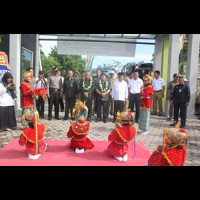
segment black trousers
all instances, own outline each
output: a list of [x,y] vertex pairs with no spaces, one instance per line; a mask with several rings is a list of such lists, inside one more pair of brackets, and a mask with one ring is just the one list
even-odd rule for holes
[[45,102],[42,97],[43,96],[39,96],[38,100],[36,100],[36,104],[37,110],[40,116],[43,117],[44,115],[44,106]]
[[124,108],[124,101],[116,100],[114,102],[114,119],[116,122],[116,115],[118,111],[121,112],[123,112]]
[[130,92],[129,103],[129,107],[131,110],[131,112],[134,112],[134,104],[136,107],[136,115],[135,120],[138,121],[139,120],[140,110],[140,99],[138,95],[139,94],[131,94]]
[[58,118],[59,116],[59,106],[60,96],[60,92],[55,92],[52,90],[50,90],[50,98],[48,100],[48,106],[49,108],[48,113],[48,117],[52,117],[52,108],[54,104],[55,112],[55,118]]
[[81,100],[82,102],[87,101],[86,104],[86,105],[88,108],[88,115],[87,120],[91,120],[92,106],[92,98],[85,98],[85,97],[81,95]]
[[76,102],[76,99],[74,98],[65,97],[67,98],[64,100],[66,100],[65,109],[65,114],[64,118],[67,119],[68,119],[69,111],[70,109],[71,117],[72,119],[72,112]]
[[60,98],[59,101],[60,107],[62,112],[63,110],[64,112],[64,105],[63,98]]
[[180,109],[181,121],[181,126],[185,127],[186,121],[186,102],[173,102],[174,108],[174,121],[178,122],[179,111]]
[[101,108],[103,105],[103,119],[106,120],[108,119],[108,101],[103,101],[97,100],[97,118],[100,119],[101,119]]

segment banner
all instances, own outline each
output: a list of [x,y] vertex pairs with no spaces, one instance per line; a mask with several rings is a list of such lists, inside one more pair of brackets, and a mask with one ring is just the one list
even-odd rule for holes
[[62,36],[58,36],[58,39],[61,39],[57,41],[58,54],[65,55],[84,55],[103,56],[108,56],[127,57],[135,57],[136,44],[130,43],[122,43],[111,41],[84,41],[75,41],[77,40],[71,41],[67,41],[68,39],[71,40],[70,37]]
[[0,82],[3,82],[1,81],[3,76],[6,72],[10,72],[10,67],[8,63],[8,59],[6,54],[5,53],[0,51]]

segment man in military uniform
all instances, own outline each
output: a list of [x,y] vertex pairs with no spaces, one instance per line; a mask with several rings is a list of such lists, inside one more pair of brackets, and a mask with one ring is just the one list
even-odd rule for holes
[[180,109],[181,121],[181,128],[185,128],[186,120],[186,107],[189,106],[190,98],[190,89],[188,85],[186,84],[184,84],[184,77],[180,76],[178,80],[179,84],[174,87],[174,89],[171,100],[171,105],[174,105],[174,122],[169,126],[175,126],[177,124],[178,120],[179,109]]
[[68,119],[69,111],[70,109],[71,117],[72,119],[72,111],[75,105],[76,101],[76,97],[78,90],[77,81],[75,77],[73,77],[73,72],[74,71],[70,70],[68,72],[68,78],[65,78],[63,86],[63,100],[65,97],[66,102],[65,109],[65,113],[64,120],[66,120]]
[[85,73],[85,78],[84,78],[81,80],[80,85],[81,99],[82,102],[86,101],[86,105],[88,108],[88,116],[87,121],[91,121],[91,117],[92,105],[92,98],[94,89],[94,85],[93,80],[91,76],[89,71]]
[[[174,89],[175,86],[178,85],[178,76],[179,75],[175,74],[173,76],[173,81],[170,81],[167,86],[167,100],[168,100],[170,101],[172,97]],[[168,115],[169,122],[173,117],[173,111],[174,113],[173,105],[170,105],[169,110],[169,117]]]
[[52,108],[54,104],[55,110],[55,119],[60,120],[59,115],[59,100],[61,96],[62,98],[62,93],[63,87],[62,80],[61,76],[59,76],[57,67],[53,67],[52,69],[52,73],[48,76],[47,85],[48,101],[49,107],[48,116],[48,120],[52,120]]

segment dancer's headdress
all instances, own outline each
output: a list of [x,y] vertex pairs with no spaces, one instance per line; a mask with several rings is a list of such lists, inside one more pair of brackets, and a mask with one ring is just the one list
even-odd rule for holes
[[135,115],[132,111],[131,113],[130,110],[129,110],[127,105],[124,109],[124,111],[120,113],[121,112],[117,112],[116,123],[115,123],[117,127],[118,120],[120,123],[121,121],[129,123],[130,126],[134,125]]
[[153,77],[148,74],[146,74],[143,78],[143,80],[148,81],[148,83],[151,83],[153,79]]
[[38,127],[39,115],[38,111],[34,110],[35,111],[29,111],[25,113],[22,117],[23,120],[24,118],[24,120],[33,122],[33,127],[35,134],[35,138],[36,144],[35,146],[36,150],[35,148],[37,155],[40,151],[39,150],[39,142],[38,131]]
[[30,76],[32,78],[33,78],[33,74],[30,72],[25,72],[23,75],[24,80],[25,79]]
[[78,122],[83,116],[86,120],[88,113],[88,109],[86,105],[85,106],[86,102],[85,100],[84,104],[82,101],[78,100],[76,103],[74,108],[73,109],[72,118],[73,118],[76,116],[74,115],[79,116],[76,121]]
[[182,128],[180,130],[180,122],[178,122],[176,126],[176,128],[164,129],[163,136],[163,146],[166,146],[166,143],[171,144],[171,146],[177,146],[184,142],[185,142],[185,146],[187,144],[188,136],[189,136],[187,131],[186,130]]

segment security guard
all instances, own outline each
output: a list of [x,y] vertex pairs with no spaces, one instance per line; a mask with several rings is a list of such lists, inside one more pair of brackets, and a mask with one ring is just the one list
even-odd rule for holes
[[[168,100],[170,101],[172,97],[174,89],[175,86],[178,85],[178,76],[179,75],[175,74],[173,76],[173,81],[170,81],[168,85],[167,86],[167,100]],[[173,119],[173,114],[174,110],[173,105],[170,105],[169,110],[169,117],[168,115],[169,122],[171,119],[172,117]]]
[[186,106],[189,106],[190,98],[190,89],[188,85],[186,84],[184,84],[184,77],[182,76],[180,76],[178,82],[180,83],[174,87],[173,96],[172,94],[171,103],[169,104],[174,105],[174,122],[169,126],[175,126],[178,121],[178,118],[179,110],[180,108],[181,122],[181,128],[184,128],[186,123]]
[[59,115],[59,100],[61,96],[62,98],[62,93],[63,87],[61,75],[60,77],[58,73],[58,69],[57,67],[53,67],[52,69],[52,73],[48,76],[47,85],[48,101],[49,107],[48,116],[48,120],[52,120],[52,108],[54,103],[55,109],[55,119],[60,120]]

